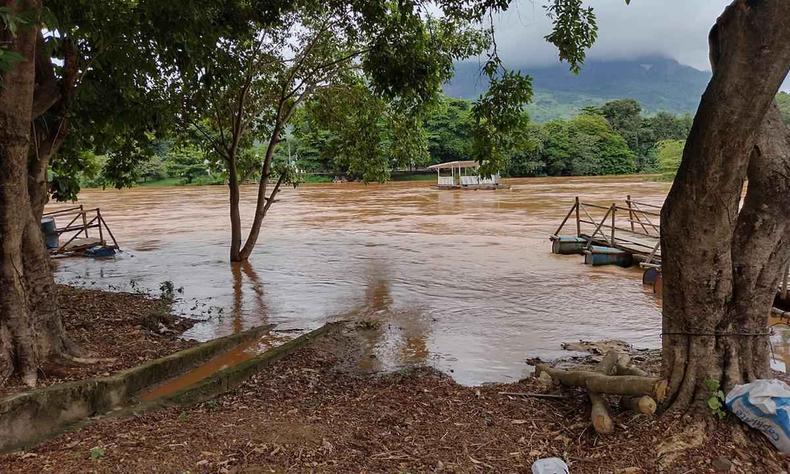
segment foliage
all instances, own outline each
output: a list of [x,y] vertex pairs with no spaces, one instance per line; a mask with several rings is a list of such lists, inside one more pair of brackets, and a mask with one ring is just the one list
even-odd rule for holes
[[105,455],[105,449],[99,446],[96,446],[90,449],[90,456],[91,460],[98,460],[104,457]]
[[358,81],[322,90],[306,105],[299,115],[294,130],[294,136],[300,145],[300,164],[306,160],[309,168],[316,169],[322,165],[328,170],[342,172],[367,182],[388,180],[390,170],[427,164],[429,159],[426,137],[420,125],[413,116],[377,97],[362,83]]
[[205,155],[201,150],[194,146],[186,145],[181,145],[169,151],[167,157],[167,169],[170,176],[174,176],[182,178],[183,182],[190,185],[197,177],[207,175],[209,171]]
[[[170,156],[155,149],[165,135],[178,142],[185,136],[203,150],[211,172],[227,177],[227,163],[222,156],[228,147],[238,148],[237,171],[242,181],[260,177],[286,134],[286,126],[301,101],[309,99],[321,89],[355,81],[387,106],[373,108],[356,122],[372,121],[377,110],[387,123],[364,132],[367,143],[352,146],[346,139],[342,156],[329,158],[314,146],[327,139],[314,136],[311,144],[301,143],[298,134],[293,137],[304,163],[322,171],[339,164],[366,180],[385,180],[389,169],[414,166],[433,161],[474,157],[483,163],[483,172],[499,171],[519,144],[526,117],[521,108],[532,98],[530,78],[505,69],[498,56],[491,26],[480,23],[509,7],[509,0],[407,0],[400,2],[318,2],[314,0],[142,1],[52,0],[48,5],[46,25],[57,25],[44,35],[58,78],[65,78],[67,45],[75,50],[78,79],[69,107],[68,130],[64,144],[52,161],[52,189],[57,199],[74,199],[81,183],[98,181],[81,177],[83,152],[106,157],[101,174],[101,185],[127,186],[138,181],[155,181],[176,172],[189,182],[197,178],[199,165],[180,152]],[[551,0],[546,7],[554,27],[547,39],[558,47],[559,57],[577,72],[597,34],[594,13],[578,0]],[[426,111],[437,105],[437,90],[451,77],[454,63],[489,50],[484,71],[493,87],[474,104],[451,103],[452,121],[428,123]],[[243,111],[231,114],[241,96]],[[43,126],[53,125],[53,118],[41,117]]]
[[713,379],[705,379],[704,384],[709,393],[709,397],[706,402],[708,407],[712,413],[720,418],[723,418],[727,415],[723,408],[724,408],[725,396],[723,392],[720,388],[720,381]]
[[548,129],[540,125],[531,123],[519,131],[519,140],[520,146],[514,152],[510,154],[507,165],[505,169],[505,175],[513,177],[524,176],[538,176],[547,174],[545,150],[545,145],[548,140]]
[[[482,176],[494,174],[504,168],[507,156],[516,146],[517,131],[524,127],[529,118],[523,111],[523,105],[529,102],[532,96],[531,79],[516,72],[504,70],[498,77],[491,77],[489,88],[472,106],[472,116],[474,120],[472,128],[472,158],[481,164],[480,172]],[[490,62],[487,67],[493,67]]]
[[611,125],[626,141],[629,147],[636,157],[636,170],[642,172],[653,172],[657,167],[655,147],[658,142],[664,140],[686,139],[691,127],[691,117],[687,115],[678,116],[665,112],[660,112],[648,118],[641,115],[642,110],[640,105],[635,99],[619,99],[605,103],[600,106],[591,106],[584,109],[587,113],[599,114],[605,117]]
[[586,50],[592,46],[597,37],[597,27],[596,18],[592,8],[583,6],[582,0],[554,0],[545,7],[549,17],[553,23],[552,32],[544,38],[559,49],[559,58],[569,63],[572,72],[578,73],[586,55]]
[[640,104],[635,99],[620,99],[604,103],[598,110],[607,120],[614,130],[621,134],[626,141],[630,149],[636,152],[639,148],[639,133],[642,121]]
[[790,124],[790,93],[784,92],[779,92],[776,98],[779,109],[785,124]]
[[623,137],[616,133],[602,116],[591,114],[582,114],[568,121],[554,121],[545,125],[546,136],[542,146],[543,150],[542,154],[548,175],[585,175],[630,173],[635,171],[634,153],[629,150]]
[[[571,118],[579,109],[589,105],[599,105],[616,98],[632,98],[639,101],[644,115],[652,115],[662,110],[674,114],[693,114],[699,104],[699,100],[711,77],[710,71],[701,71],[679,63],[675,60],[652,56],[643,56],[630,59],[590,60],[586,61],[580,74],[576,75],[563,64],[553,64],[522,69],[533,77],[534,97],[527,109],[532,119],[542,123],[559,118]],[[488,81],[480,77],[478,61],[466,61],[456,65],[455,77],[444,87],[445,92],[452,97],[475,99],[485,90]]]
[[160,299],[167,301],[173,301],[175,297],[175,290],[176,292],[175,286],[171,280],[165,280],[160,283]]
[[146,160],[140,163],[137,174],[144,182],[160,180],[167,177],[169,171],[166,161],[166,156],[156,154],[151,156]]
[[469,159],[471,152],[471,144],[470,135],[472,126],[471,119],[471,102],[463,99],[455,99],[446,96],[442,96],[426,114],[424,128],[426,132],[431,163],[436,163]]
[[685,140],[665,140],[658,143],[656,147],[656,152],[659,169],[662,179],[669,180],[673,179],[679,167],[681,160],[685,144]]

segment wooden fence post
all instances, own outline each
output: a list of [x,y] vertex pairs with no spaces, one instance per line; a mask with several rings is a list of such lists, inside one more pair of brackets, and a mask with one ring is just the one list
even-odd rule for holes
[[615,241],[615,226],[616,222],[615,221],[616,203],[613,203],[611,207],[611,245],[614,249]]

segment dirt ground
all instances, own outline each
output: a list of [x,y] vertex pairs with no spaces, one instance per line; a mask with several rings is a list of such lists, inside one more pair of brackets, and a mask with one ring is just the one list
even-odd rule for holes
[[80,431],[64,434],[32,450],[0,456],[0,472],[125,472],[376,472],[529,472],[533,460],[556,455],[568,461],[571,473],[648,473],[657,472],[702,473],[729,466],[733,472],[782,472],[789,467],[760,433],[741,431],[734,420],[707,423],[688,417],[652,417],[619,412],[614,435],[598,436],[589,425],[589,406],[583,393],[561,391],[569,398],[549,400],[502,394],[506,392],[535,392],[548,390],[533,379],[507,385],[461,386],[445,375],[424,367],[397,373],[373,374],[356,371],[361,355],[355,349],[361,328],[345,326],[262,370],[236,390],[208,402],[188,407],[172,407],[123,418],[114,417],[102,419]]
[[[75,288],[59,284],[59,300],[63,321],[68,334],[85,352],[85,357],[100,360],[90,364],[59,363],[46,365],[39,373],[40,386],[114,373],[195,345],[195,341],[182,340],[178,337],[195,322],[170,315],[168,302],[144,295]],[[0,387],[0,397],[26,388],[17,380],[10,380]]]

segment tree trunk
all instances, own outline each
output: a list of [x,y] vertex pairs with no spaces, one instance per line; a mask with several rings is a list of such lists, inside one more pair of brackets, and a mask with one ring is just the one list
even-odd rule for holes
[[[790,184],[787,132],[771,104],[790,67],[790,2],[779,0],[754,1],[736,0],[727,8],[709,34],[713,76],[703,96],[686,144],[680,167],[662,211],[663,331],[664,374],[669,380],[669,402],[679,409],[705,401],[710,395],[704,385],[707,379],[717,380],[726,390],[733,385],[768,375],[767,319],[780,271],[790,256],[786,241]],[[742,210],[738,211],[747,171],[750,181]]]
[[263,163],[260,176],[256,204],[256,209],[252,225],[247,238],[240,254],[240,261],[247,261],[257,242],[262,224],[264,218],[280,187],[282,180],[278,181],[271,194],[267,198],[267,189],[268,179],[271,173],[271,164],[274,152],[280,140],[280,133],[282,132],[283,124],[279,118],[273,130]]
[[238,262],[243,261],[240,254],[242,237],[240,211],[240,188],[237,171],[235,156],[228,159],[229,176],[228,180],[230,204],[231,238],[230,257],[231,262]]
[[[37,27],[22,27],[14,37],[6,31],[0,31],[0,41],[9,45],[11,50],[20,53],[24,59],[3,75],[0,87],[0,289],[0,382],[17,373],[28,385],[35,385],[39,366],[47,358],[54,355],[69,355],[75,348],[67,339],[58,311],[54,284],[38,221],[34,216],[28,185],[28,159],[35,80],[35,60]],[[17,12],[41,9],[41,1],[30,0],[25,2],[5,1],[12,15]]]

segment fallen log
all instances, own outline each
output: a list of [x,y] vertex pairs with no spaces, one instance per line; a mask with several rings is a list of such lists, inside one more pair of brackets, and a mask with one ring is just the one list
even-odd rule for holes
[[657,408],[656,402],[649,396],[634,397],[628,396],[623,396],[620,401],[620,405],[621,409],[635,411],[633,412],[649,415],[653,415]]
[[[601,394],[590,391],[588,394],[591,404],[591,422],[596,432],[600,434],[608,434],[614,432],[614,426],[607,401]],[[616,351],[608,351],[596,367],[596,371],[606,375],[613,375],[616,370],[616,366],[619,359],[619,353]]]
[[563,385],[588,388],[589,392],[631,396],[649,396],[659,402],[665,398],[667,389],[667,380],[656,377],[649,377],[629,375],[619,376],[606,375],[596,372],[581,370],[567,370],[551,368],[545,364],[537,364],[536,369],[537,374],[546,373]]
[[613,351],[608,351],[603,357],[601,361],[596,367],[596,371],[606,375],[615,375],[617,366],[620,360],[620,353]]
[[628,366],[627,365],[618,363],[615,367],[615,375],[619,375],[623,376],[627,375],[645,377],[651,376],[645,371],[636,367]]
[[588,393],[591,403],[591,422],[596,432],[600,434],[608,434],[614,432],[614,424],[609,413],[608,404],[601,394],[590,392]]

